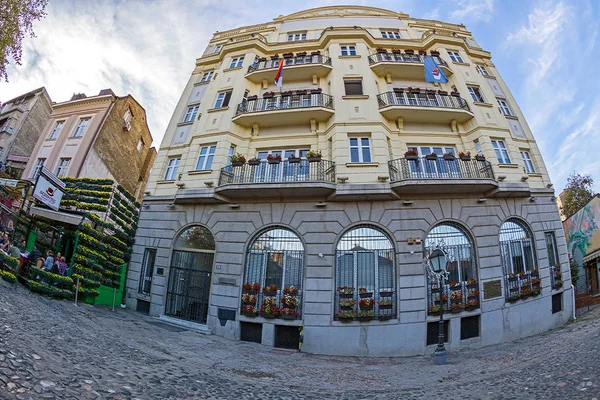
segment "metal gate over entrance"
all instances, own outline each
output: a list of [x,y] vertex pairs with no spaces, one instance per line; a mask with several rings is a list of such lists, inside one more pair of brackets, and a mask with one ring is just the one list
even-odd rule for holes
[[214,252],[214,239],[209,230],[203,227],[197,226],[188,229],[182,233],[176,241],[172,256],[166,298],[165,315],[197,323],[205,324],[207,319]]

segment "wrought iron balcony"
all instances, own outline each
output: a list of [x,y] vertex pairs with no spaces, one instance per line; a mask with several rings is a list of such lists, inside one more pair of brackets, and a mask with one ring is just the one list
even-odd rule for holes
[[473,159],[464,160],[459,158],[449,159],[440,156],[434,159],[429,157],[402,158],[389,161],[388,165],[390,174],[390,181],[394,190],[401,193],[417,193],[422,191],[429,193],[479,193],[498,188],[491,165],[488,161]]
[[[418,54],[412,54],[379,53],[368,56],[370,67],[373,72],[379,76],[386,77],[390,74],[393,79],[405,79],[423,81],[424,77],[424,60],[425,56]],[[444,72],[448,76],[452,75],[452,71],[446,62],[436,54],[433,58],[436,63]]]
[[387,118],[393,120],[399,118],[403,118],[408,121],[436,123],[448,123],[453,120],[460,122],[464,122],[474,117],[467,103],[462,97],[451,95],[443,95],[434,90],[424,90],[419,92],[411,91],[394,91],[384,93],[377,95],[380,112]]
[[321,93],[310,93],[310,91],[306,94],[295,94],[291,95],[279,94],[269,98],[246,99],[237,106],[236,112],[232,121],[244,126],[251,126],[255,123],[266,126],[275,126],[296,124],[305,122],[307,123],[312,119],[319,121],[325,121],[333,115],[333,97],[329,95]]
[[[424,60],[425,56],[418,54],[406,54],[384,53],[376,53],[368,57],[370,66],[371,65],[383,62],[401,63],[418,64],[424,64]],[[448,67],[448,65],[441,57],[437,56],[431,56],[434,60],[438,66]]]
[[[320,77],[325,77],[332,70],[330,57],[319,55],[307,55],[305,56],[296,56],[287,58],[283,58],[285,69],[285,75],[287,80],[312,80],[313,75]],[[281,59],[274,59],[258,58],[247,70],[246,78],[256,83],[260,83],[265,79],[271,80],[274,75],[274,70],[278,68]]]
[[246,164],[237,166],[230,165],[221,169],[219,180],[219,186],[215,191],[230,198],[293,197],[305,197],[326,195],[335,191],[335,163],[327,160],[310,161],[306,159],[298,159],[292,161],[286,160],[276,163],[262,161],[256,165]]

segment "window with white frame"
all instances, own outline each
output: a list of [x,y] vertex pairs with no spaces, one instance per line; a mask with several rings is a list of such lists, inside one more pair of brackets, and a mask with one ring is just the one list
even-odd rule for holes
[[457,51],[448,51],[448,53],[452,61],[456,63],[464,63],[463,59]]
[[219,108],[226,107],[230,104],[229,103],[232,93],[232,91],[228,91],[224,92],[220,92],[217,97],[214,108]]
[[467,86],[469,92],[474,102],[484,103],[485,101],[484,97],[483,96],[479,87],[473,86]]
[[194,106],[188,107],[188,108],[184,117],[184,121],[182,122],[190,122],[195,120],[199,109],[199,105]]
[[381,30],[382,38],[395,39],[401,39],[401,36],[399,31],[393,30]]
[[204,73],[200,81],[201,82],[208,82],[212,79],[214,72],[215,71],[211,71]]
[[499,164],[509,164],[511,163],[505,143],[501,140],[492,140],[492,145],[498,159]]
[[514,115],[511,109],[508,105],[506,101],[501,99],[497,99],[500,109],[503,115],[508,116],[514,116]]
[[214,46],[213,53],[219,53],[221,50],[223,46],[222,44],[218,44]]
[[69,158],[61,158],[59,162],[59,164],[57,168],[56,175],[58,177],[65,177],[67,173],[71,159]]
[[354,56],[357,54],[356,51],[356,47],[353,45],[342,45],[341,48],[341,55],[344,56]]
[[529,152],[527,151],[520,151],[521,156],[525,169],[526,173],[535,173],[535,169]]
[[82,137],[86,130],[91,118],[81,118],[73,134],[73,137]]
[[350,157],[350,162],[371,162],[371,158],[370,137],[349,137]]
[[227,166],[231,164],[231,156],[233,156],[235,154],[236,146],[232,145],[231,144],[229,151],[226,163]]
[[237,57],[232,59],[230,64],[229,68],[232,68],[241,67],[243,63],[244,59],[243,55],[242,57]]
[[201,148],[196,166],[196,170],[210,170],[211,168],[214,157],[216,150],[216,144],[211,146],[205,146]]
[[38,158],[36,162],[35,166],[32,172],[31,177],[33,179],[37,178],[46,160],[45,158]]
[[52,140],[56,139],[60,133],[64,125],[65,121],[57,121],[49,136],[49,139]]
[[130,122],[132,118],[132,114],[130,109],[128,109],[125,113],[123,117],[124,122],[126,123]]
[[302,41],[307,39],[307,33],[305,32],[298,32],[294,33],[289,33],[287,37],[287,41],[289,42],[294,41]]
[[180,159],[178,156],[177,158],[173,158],[169,159],[164,179],[167,180],[176,180],[178,168],[180,164]]
[[476,67],[479,73],[483,76],[490,76],[489,72],[487,70],[484,66],[481,65],[477,65]]

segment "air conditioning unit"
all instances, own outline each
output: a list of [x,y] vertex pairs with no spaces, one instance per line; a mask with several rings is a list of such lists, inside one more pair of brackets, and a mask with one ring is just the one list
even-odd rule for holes
[[124,121],[123,127],[128,131],[130,131],[131,127],[131,122],[129,121]]

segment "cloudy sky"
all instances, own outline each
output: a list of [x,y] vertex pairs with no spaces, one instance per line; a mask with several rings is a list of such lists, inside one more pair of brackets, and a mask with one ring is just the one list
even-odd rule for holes
[[132,94],[147,110],[149,123],[156,145],[160,145],[165,128],[197,58],[202,53],[213,32],[267,21],[279,15],[319,6],[341,4],[367,5],[405,12],[413,16],[465,24],[482,46],[492,52],[494,62],[518,101],[536,137],[556,188],[562,189],[570,172],[589,173],[600,183],[600,157],[593,156],[600,146],[600,80],[594,70],[600,64],[599,49],[596,45],[599,28],[599,2],[592,0],[562,1],[550,0],[446,0],[438,2],[423,0],[360,1],[310,0],[305,2],[221,0],[93,0],[49,0],[48,17],[33,26],[38,37],[24,41],[23,66],[9,67],[9,83],[0,82],[0,102],[44,85],[54,102],[67,101],[75,91],[92,95],[109,86],[119,95]]

